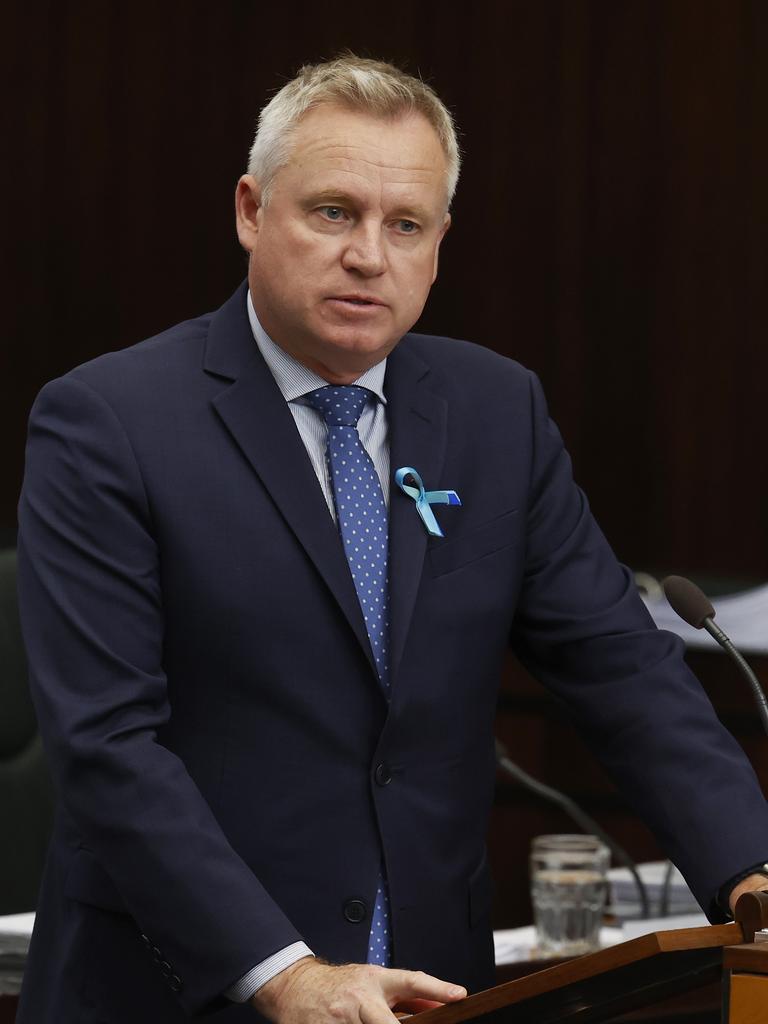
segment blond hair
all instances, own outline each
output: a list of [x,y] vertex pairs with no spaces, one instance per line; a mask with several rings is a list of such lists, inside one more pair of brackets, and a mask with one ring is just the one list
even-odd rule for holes
[[289,160],[296,128],[305,112],[322,103],[335,103],[383,118],[393,118],[415,112],[421,113],[435,130],[446,157],[447,167],[446,181],[447,203],[451,202],[459,176],[460,156],[455,125],[451,114],[430,86],[389,63],[359,57],[351,53],[346,53],[332,60],[302,67],[294,79],[281,88],[260,113],[256,135],[249,156],[248,171],[261,185],[263,203],[268,203],[274,175]]

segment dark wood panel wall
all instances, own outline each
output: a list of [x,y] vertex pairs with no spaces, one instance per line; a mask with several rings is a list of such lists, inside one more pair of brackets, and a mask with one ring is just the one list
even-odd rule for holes
[[34,394],[45,380],[106,349],[123,346],[222,302],[245,272],[232,227],[232,187],[243,167],[257,111],[269,94],[302,62],[347,47],[400,60],[429,78],[453,108],[462,129],[466,160],[440,276],[421,327],[466,337],[518,358],[540,373],[576,463],[576,471],[620,556],[634,566],[759,577],[768,574],[765,507],[768,494],[768,462],[762,455],[768,352],[768,133],[768,6],[761,0],[496,0],[453,9],[434,1],[268,5],[250,0],[166,0],[162,4],[62,0],[25,4],[17,0],[4,15],[3,212],[3,398],[0,408],[5,470],[0,476],[0,526],[12,527],[21,471],[24,421]]
[[[24,423],[33,398],[42,383],[100,352],[132,343],[179,320],[220,305],[245,273],[233,229],[232,192],[246,159],[258,108],[299,64],[346,48],[397,60],[430,79],[454,111],[462,131],[465,164],[438,280],[420,328],[472,339],[521,360],[539,373],[574,459],[577,474],[620,557],[634,567],[759,580],[768,576],[768,462],[764,455],[768,309],[768,5],[762,0],[502,0],[451,7],[435,0],[271,4],[245,0],[137,2],[102,0],[16,0],[3,10],[2,317],[0,528],[11,538],[22,468]],[[574,750],[561,721],[522,687],[522,703],[507,704],[499,726],[526,766],[556,778],[555,741],[563,739],[561,759]],[[566,824],[507,789],[494,822],[496,868],[520,878],[529,834]],[[609,825],[622,815],[586,752],[578,752],[582,788]],[[656,853],[652,838],[627,817],[621,834],[640,855]],[[520,881],[504,903],[507,922],[524,914]]]

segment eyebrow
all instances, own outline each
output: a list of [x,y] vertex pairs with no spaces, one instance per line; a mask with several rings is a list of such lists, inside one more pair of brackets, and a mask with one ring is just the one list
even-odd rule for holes
[[356,203],[354,197],[349,194],[339,190],[331,189],[326,189],[318,191],[313,191],[305,198],[304,203],[308,208],[319,204],[336,205],[342,205],[346,203]]

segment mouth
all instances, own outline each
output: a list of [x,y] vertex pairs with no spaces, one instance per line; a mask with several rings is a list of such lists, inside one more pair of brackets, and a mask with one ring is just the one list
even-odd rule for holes
[[342,303],[346,305],[358,307],[380,307],[385,304],[375,297],[363,294],[354,293],[343,295],[331,296],[330,301],[335,302]]

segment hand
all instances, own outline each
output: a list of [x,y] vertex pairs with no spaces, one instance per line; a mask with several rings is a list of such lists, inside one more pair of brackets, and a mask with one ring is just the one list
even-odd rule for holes
[[732,915],[735,915],[735,909],[738,899],[743,893],[751,891],[768,891],[768,879],[765,875],[759,874],[752,874],[737,884],[731,892],[729,898],[729,903]]
[[304,958],[274,977],[253,996],[252,1005],[275,1024],[392,1024],[395,1020],[393,1010],[400,1008],[414,1010],[425,1009],[464,998],[467,994],[464,988],[440,980],[423,973],[358,964],[332,966],[313,958]]

